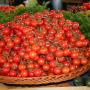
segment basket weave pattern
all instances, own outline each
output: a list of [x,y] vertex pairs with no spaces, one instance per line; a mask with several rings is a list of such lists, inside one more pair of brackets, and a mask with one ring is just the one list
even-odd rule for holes
[[18,77],[14,77],[0,76],[0,81],[1,83],[12,84],[25,85],[36,85],[43,84],[56,83],[69,80],[74,79],[74,78],[83,74],[89,70],[90,68],[90,63],[86,64],[88,65],[82,66],[76,70],[71,72],[68,74],[54,75],[49,76],[35,77],[30,77],[32,78],[28,77],[26,78]]

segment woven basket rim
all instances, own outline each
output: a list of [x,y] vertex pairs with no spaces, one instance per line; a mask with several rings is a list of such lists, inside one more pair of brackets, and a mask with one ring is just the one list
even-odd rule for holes
[[68,74],[53,75],[46,76],[36,77],[14,77],[4,76],[0,76],[0,82],[2,83],[11,84],[26,85],[36,85],[43,84],[56,83],[65,81],[73,79],[85,73],[89,70],[90,70],[90,60],[89,63],[86,65],[82,66],[78,68],[74,71],[72,71]]

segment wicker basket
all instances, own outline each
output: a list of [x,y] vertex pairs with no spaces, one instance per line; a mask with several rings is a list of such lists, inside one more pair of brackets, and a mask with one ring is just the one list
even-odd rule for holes
[[65,81],[73,79],[76,77],[77,77],[83,74],[89,70],[90,68],[90,61],[87,65],[83,66],[82,66],[76,70],[71,72],[68,74],[55,75],[47,76],[40,77],[36,77],[28,78],[30,77],[26,78],[18,77],[14,77],[0,76],[0,82],[3,83],[8,84],[21,85],[34,85],[45,84],[56,83]]

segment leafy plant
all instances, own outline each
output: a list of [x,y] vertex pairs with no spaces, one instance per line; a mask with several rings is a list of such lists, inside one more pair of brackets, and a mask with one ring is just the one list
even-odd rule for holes
[[65,18],[71,20],[71,21],[75,21],[79,22],[80,26],[80,30],[86,37],[86,38],[90,40],[90,17],[88,17],[83,14],[79,13],[75,13],[64,11],[63,13]]
[[13,20],[14,16],[14,13],[12,12],[7,13],[1,12],[0,13],[0,23],[5,23],[9,21]]
[[23,7],[19,7],[17,6],[15,10],[16,11],[12,11],[8,13],[0,12],[0,23],[5,23],[9,21],[12,21],[14,18],[14,16],[20,15],[26,12],[30,14],[33,14],[37,12],[41,12],[47,8],[47,3],[43,3],[43,5],[41,5],[37,4],[32,7],[27,6],[29,7],[25,7],[21,8]]
[[90,77],[89,76],[85,77],[79,76],[81,77],[78,77],[73,80],[73,84],[76,86],[86,86],[90,87]]

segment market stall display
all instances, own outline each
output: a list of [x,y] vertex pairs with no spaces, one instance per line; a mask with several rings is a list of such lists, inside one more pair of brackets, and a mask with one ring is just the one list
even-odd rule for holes
[[[47,10],[47,2],[42,5],[38,4],[39,3],[35,1],[37,0],[33,0],[25,6],[24,5],[20,5],[15,7],[11,6],[1,6],[0,17],[0,82],[2,83],[18,85],[36,85],[45,84],[56,83],[74,79],[76,85],[83,84],[81,78],[77,79],[77,77],[83,74],[89,70],[90,68],[90,24],[89,26],[90,21],[90,17],[85,14],[80,12],[79,10],[74,12],[74,13],[69,11],[59,10]],[[85,3],[82,5],[88,9],[89,9],[89,4]],[[87,79],[86,85],[89,86],[89,82]],[[86,9],[82,10],[80,6],[80,10],[85,11],[86,13]],[[80,82],[79,84],[77,83]]]
[[44,84],[60,82],[72,79],[88,71],[88,70],[90,66],[90,42],[87,38],[86,40],[85,36],[80,32],[79,27],[80,27],[78,22],[74,22],[65,19],[63,13],[60,11],[50,10],[52,11],[45,10],[42,12],[38,12],[33,15],[29,15],[28,13],[25,13],[19,16],[15,16],[13,21],[5,23],[6,24],[1,24],[0,31],[0,82],[6,83],[9,84],[23,84],[21,85],[29,84],[27,85],[34,84]]

